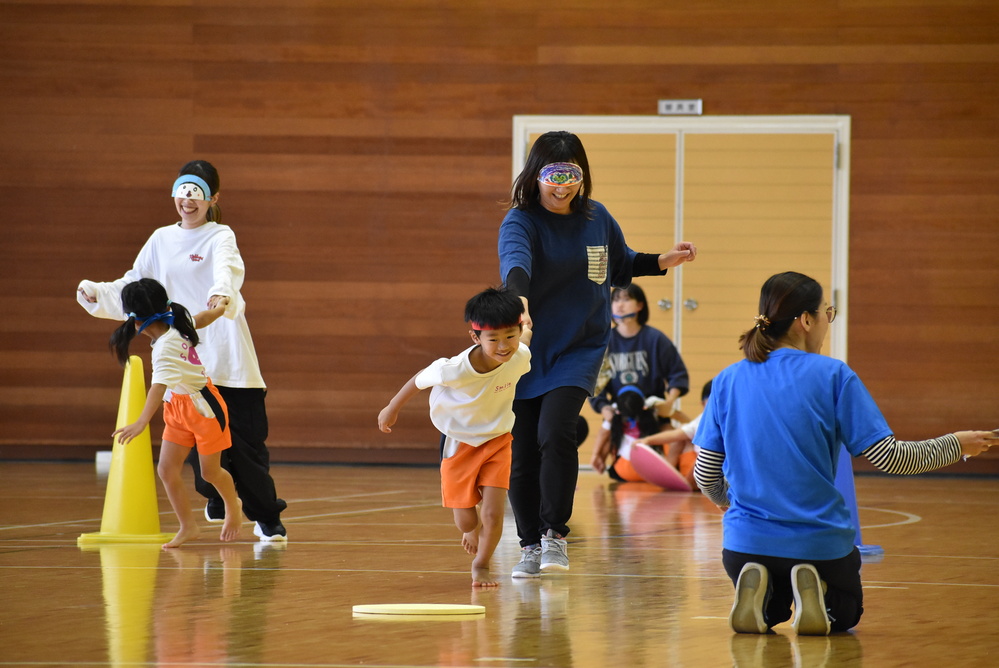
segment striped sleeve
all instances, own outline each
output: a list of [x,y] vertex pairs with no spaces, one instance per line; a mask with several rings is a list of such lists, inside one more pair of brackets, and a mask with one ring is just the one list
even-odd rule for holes
[[725,457],[723,453],[707,450],[702,448],[698,453],[693,472],[695,482],[704,494],[714,503],[719,506],[729,506],[728,485],[721,470]]
[[937,469],[957,462],[961,457],[962,452],[960,442],[953,433],[936,438],[922,441],[898,441],[891,435],[869,447],[861,453],[878,469],[887,473],[902,475],[913,475]]

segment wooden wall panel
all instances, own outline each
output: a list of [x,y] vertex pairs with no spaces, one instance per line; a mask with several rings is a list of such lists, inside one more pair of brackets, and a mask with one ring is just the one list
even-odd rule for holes
[[0,270],[6,309],[0,324],[0,457],[85,457],[108,445],[122,373],[104,350],[113,323],[91,319],[72,300],[79,279],[110,280],[121,275],[153,229],[176,219],[167,190],[179,165],[198,156],[221,168],[224,220],[233,226],[246,261],[248,313],[269,391],[273,459],[433,462],[437,451],[422,396],[390,437],[374,429],[377,410],[417,368],[466,344],[461,306],[470,294],[498,280],[494,243],[511,177],[511,117],[516,114],[653,114],[660,98],[702,98],[708,115],[847,114],[853,118],[849,355],[901,438],[917,438],[966,427],[999,427],[997,288],[999,284],[999,122],[999,5],[983,0],[845,0],[817,9],[789,0],[684,3],[677,0],[584,0],[556,13],[527,0],[493,3],[378,0],[325,3],[308,0],[62,0],[8,0],[0,6],[0,214],[4,229]]

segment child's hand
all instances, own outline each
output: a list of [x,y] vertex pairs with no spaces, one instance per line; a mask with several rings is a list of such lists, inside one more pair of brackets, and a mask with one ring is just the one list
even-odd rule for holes
[[396,422],[398,418],[398,412],[390,406],[386,406],[379,414],[378,419],[378,426],[381,431],[385,433],[391,433],[391,428]]
[[225,296],[219,295],[212,295],[208,301],[207,306],[210,309],[215,309],[221,306],[223,309],[227,307],[230,302],[230,298]]
[[606,463],[605,459],[603,455],[599,453],[594,453],[591,460],[591,466],[597,473],[602,474],[606,471]]
[[116,430],[112,435],[113,438],[117,436],[118,442],[123,444],[127,444],[144,431],[147,425],[139,422],[135,422]]

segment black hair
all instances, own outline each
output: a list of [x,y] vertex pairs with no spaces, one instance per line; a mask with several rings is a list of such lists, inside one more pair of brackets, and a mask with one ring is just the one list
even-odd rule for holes
[[702,388],[701,399],[702,402],[706,402],[709,397],[710,397],[713,379],[706,382]]
[[636,316],[638,324],[643,326],[648,322],[650,315],[650,311],[644,290],[636,284],[633,283],[624,288],[614,287],[611,294],[611,301],[613,302],[618,294],[623,292],[629,297],[642,304],[640,309]]
[[123,367],[127,364],[129,357],[129,346],[136,333],[135,322],[143,321],[151,316],[171,310],[174,316],[173,326],[194,346],[198,345],[199,339],[189,312],[182,304],[170,303],[165,289],[156,279],[144,278],[128,284],[122,289],[121,298],[123,309],[129,319],[112,333],[109,343],[109,349]]
[[[522,300],[507,288],[496,288],[490,287],[471,298],[466,304],[465,311],[465,321],[492,329],[500,329],[519,325],[524,311],[524,305]],[[482,330],[472,327],[477,335]]]
[[[178,173],[178,177],[188,175],[192,175],[197,176],[204,180],[210,188],[212,197],[219,192],[220,182],[218,172],[212,164],[204,160],[193,160],[184,165]],[[221,223],[222,216],[220,207],[217,202],[212,204],[209,208],[207,216],[207,220],[211,222]]]
[[587,157],[581,141],[576,135],[565,131],[552,131],[541,135],[534,143],[527,158],[523,170],[515,180],[511,192],[509,207],[523,210],[539,206],[540,190],[538,178],[543,166],[558,162],[569,162],[577,165],[583,170],[583,183],[577,194],[570,203],[571,212],[588,211],[592,186],[592,182]]
[[635,386],[629,385],[621,388],[616,395],[615,400],[617,411],[611,421],[610,438],[615,455],[624,435],[624,420],[635,420],[640,436],[652,435],[660,430],[662,422],[653,410],[645,407],[645,394]]
[[754,362],[764,362],[777,343],[787,332],[796,318],[805,312],[817,313],[822,303],[823,293],[821,285],[811,277],[795,272],[784,272],[772,276],[765,282],[761,289],[756,326],[740,336],[739,343],[747,359]]

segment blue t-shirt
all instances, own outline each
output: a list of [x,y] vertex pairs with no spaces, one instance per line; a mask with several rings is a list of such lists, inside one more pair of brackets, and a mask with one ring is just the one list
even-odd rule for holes
[[517,399],[535,398],[559,387],[577,386],[592,394],[609,337],[611,319],[610,286],[625,286],[631,283],[635,253],[626,246],[622,230],[603,205],[591,200],[589,216],[582,213],[555,214],[539,206],[528,210],[510,209],[500,227],[498,246],[501,276],[504,281],[513,268],[523,268],[530,280],[529,309],[534,325],[531,344],[532,368],[518,383]]
[[725,368],[713,381],[712,391],[693,442],[702,448],[724,454],[723,473],[728,482],[730,507],[723,517],[723,547],[738,552],[791,558],[824,560],[842,558],[853,550],[856,533],[847,504],[835,485],[835,473],[843,444],[853,457],[893,433],[858,376],[842,360],[782,347],[771,352],[766,362],[756,363],[744,360]]
[[598,412],[605,406],[613,403],[621,388],[630,385],[638,387],[646,397],[653,396],[664,397],[669,388],[678,388],[681,397],[688,393],[689,385],[688,372],[680,355],[672,341],[661,331],[645,324],[634,337],[622,337],[616,329],[612,330],[607,351],[612,376],[603,391],[591,400],[592,407]]

